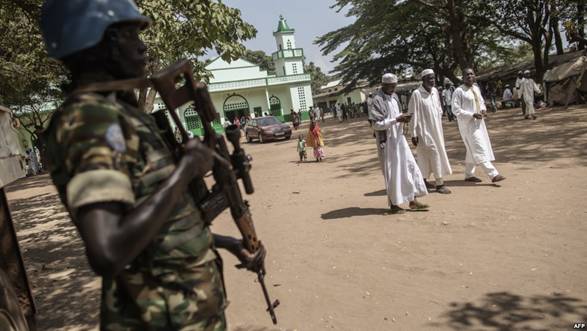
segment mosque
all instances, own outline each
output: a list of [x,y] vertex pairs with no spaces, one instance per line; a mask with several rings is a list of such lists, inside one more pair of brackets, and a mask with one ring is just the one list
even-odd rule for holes
[[[284,17],[280,16],[277,28],[273,35],[276,42],[276,51],[271,54],[276,70],[275,75],[270,75],[258,66],[242,59],[235,60],[229,63],[218,57],[205,67],[213,74],[208,86],[215,107],[220,116],[218,121],[212,124],[217,131],[221,131],[225,121],[231,121],[237,116],[248,115],[252,118],[267,115],[273,115],[286,122],[291,120],[291,110],[301,113],[303,119],[309,119],[308,111],[313,105],[313,99],[311,87],[311,75],[304,72],[304,52],[303,48],[296,47],[295,30],[288,25]],[[187,129],[196,135],[202,135],[202,124],[196,112],[189,108],[179,113]]]

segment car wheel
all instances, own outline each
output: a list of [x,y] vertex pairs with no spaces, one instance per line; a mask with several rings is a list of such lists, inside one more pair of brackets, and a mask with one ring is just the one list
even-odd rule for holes
[[291,138],[291,134],[290,136],[286,136],[285,139],[286,140],[290,140]]
[[7,277],[6,274],[0,271],[0,293],[3,295],[0,295],[0,330],[15,331],[29,331],[26,320],[19,304],[19,301],[12,286]]
[[246,136],[245,134],[247,142],[250,143],[252,142],[252,138],[250,137],[248,133],[246,133]]
[[259,134],[259,143],[263,144],[264,142],[265,144],[265,139],[264,141],[262,134]]

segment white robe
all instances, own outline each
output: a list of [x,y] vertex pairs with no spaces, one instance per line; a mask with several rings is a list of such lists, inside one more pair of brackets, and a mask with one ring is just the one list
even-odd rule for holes
[[396,122],[396,118],[401,114],[396,100],[390,97],[386,97],[387,109],[384,120],[374,122],[374,129],[381,131],[385,131],[387,139],[383,151],[384,162],[383,169],[386,188],[389,201],[395,205],[399,205],[413,200],[417,197],[428,194],[420,171],[403,134],[403,123]]
[[[485,124],[484,119],[479,120],[474,118],[473,114],[487,111],[479,89],[475,84],[471,89],[465,85],[461,85],[453,94],[452,107],[453,112],[457,117],[459,130],[467,151],[465,162],[471,164],[479,164],[492,161],[495,159],[488,134]],[[473,93],[476,93],[478,101],[477,106]]]
[[408,113],[413,115],[410,125],[410,129],[412,137],[418,137],[418,143],[416,148],[417,156],[417,161],[421,172],[427,179],[432,172],[437,180],[453,173],[450,166],[445,147],[442,123],[442,116],[443,112],[438,91],[434,86],[429,94],[424,87],[421,86],[413,92],[408,105]]
[[532,115],[535,113],[534,102],[534,93],[540,93],[540,89],[533,79],[529,78],[525,78],[521,83],[520,90],[521,95],[526,105],[526,115]]
[[503,101],[508,101],[512,100],[513,96],[513,95],[510,89],[508,88],[506,88],[503,93],[502,100]]
[[521,99],[521,95],[522,95],[521,91],[521,87],[522,83],[524,80],[524,78],[517,78],[515,84],[513,94],[513,99],[516,100]]

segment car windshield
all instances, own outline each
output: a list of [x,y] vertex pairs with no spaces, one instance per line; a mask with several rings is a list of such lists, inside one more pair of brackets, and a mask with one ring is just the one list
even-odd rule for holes
[[278,124],[282,123],[277,119],[278,118],[273,117],[265,117],[267,118],[262,118],[257,120],[259,126],[266,126]]

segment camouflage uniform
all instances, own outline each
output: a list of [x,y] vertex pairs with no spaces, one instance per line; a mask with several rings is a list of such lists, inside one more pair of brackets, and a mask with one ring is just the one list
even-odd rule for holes
[[[130,209],[147,199],[175,169],[174,161],[152,118],[136,108],[136,98],[112,94],[106,96],[95,94],[73,95],[55,114],[47,131],[48,153],[51,159],[51,174],[60,196],[73,218],[79,207],[100,202],[120,202]],[[221,272],[213,245],[212,234],[187,192],[177,204],[169,222],[152,242],[135,260],[113,279],[108,277],[103,277],[101,311],[101,330],[115,331],[130,330],[207,330],[214,331],[226,329],[224,310],[226,304]]]

